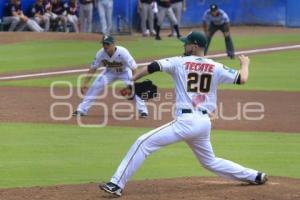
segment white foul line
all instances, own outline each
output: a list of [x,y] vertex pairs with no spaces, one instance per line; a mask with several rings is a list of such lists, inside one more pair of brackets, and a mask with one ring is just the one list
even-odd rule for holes
[[37,73],[21,75],[9,76],[0,77],[0,80],[5,80],[20,79],[24,78],[39,77],[52,75],[69,74],[83,72],[87,71],[87,69],[80,69],[76,70],[72,70],[58,71],[51,72]]
[[[0,81],[3,80],[10,80],[26,78],[39,77],[54,75],[69,74],[77,73],[81,72],[85,72],[88,70],[86,69],[80,69],[76,70],[71,70],[59,71],[40,73],[26,74],[22,75],[8,76],[0,77]],[[234,54],[238,55],[245,54],[250,54],[266,52],[277,51],[283,50],[294,49],[300,48],[300,45],[292,45],[288,46],[285,46],[269,48],[265,48],[250,50],[239,51]],[[218,58],[225,57],[228,55],[224,53],[220,53],[222,54],[217,54],[205,56],[208,58]],[[145,63],[138,63],[138,67],[143,66],[150,64],[149,62]]]
[[[250,50],[239,51],[235,53],[235,55],[250,54],[259,53],[275,51],[285,50],[294,49],[300,48],[300,45],[291,45],[289,46],[274,47],[270,48],[265,48]],[[216,58],[225,57],[228,55],[224,53],[220,53],[222,54],[218,54],[207,56],[205,57],[209,58]]]

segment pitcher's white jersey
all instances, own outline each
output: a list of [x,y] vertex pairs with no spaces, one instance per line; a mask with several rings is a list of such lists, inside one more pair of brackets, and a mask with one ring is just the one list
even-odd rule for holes
[[102,66],[106,67],[107,72],[108,71],[115,72],[122,72],[137,68],[137,65],[135,61],[129,52],[126,48],[120,46],[116,46],[116,50],[112,56],[111,57],[105,52],[103,48],[98,51],[94,60],[91,66],[91,68],[96,69]]
[[[213,151],[210,140],[211,122],[207,112],[212,112],[216,107],[216,94],[218,83],[239,83],[239,71],[225,67],[221,64],[205,58],[194,56],[188,56],[184,57],[176,57],[168,58],[156,61],[160,66],[160,70],[168,73],[172,75],[175,82],[177,115],[175,120],[151,131],[139,137],[131,147],[119,166],[112,178],[109,184],[119,188],[119,197],[129,179],[139,168],[147,157],[156,151],[165,146],[182,141],[186,142],[196,156],[199,162],[207,169],[225,178],[258,184],[264,184],[267,180],[266,175],[253,169],[247,168],[231,161],[216,157]],[[157,63],[151,63],[148,67],[148,72],[158,71]]]
[[181,113],[181,109],[192,109],[199,108],[205,110],[209,113],[213,112],[216,108],[217,96],[217,88],[219,83],[236,83],[239,76],[239,71],[227,67],[220,63],[214,62],[213,60],[201,57],[195,56],[184,56],[182,57],[175,57],[158,60],[161,70],[170,74],[171,74],[175,82],[176,98],[176,113]]

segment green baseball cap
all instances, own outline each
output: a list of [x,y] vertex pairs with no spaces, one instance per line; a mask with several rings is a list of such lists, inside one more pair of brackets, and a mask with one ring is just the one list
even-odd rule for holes
[[207,43],[207,40],[205,35],[204,34],[204,33],[196,31],[194,31],[190,32],[186,37],[181,37],[180,40],[186,44],[195,44],[199,46],[200,47],[204,47],[202,48],[206,47]]
[[108,35],[104,35],[102,39],[102,44],[114,44],[115,41],[113,37]]

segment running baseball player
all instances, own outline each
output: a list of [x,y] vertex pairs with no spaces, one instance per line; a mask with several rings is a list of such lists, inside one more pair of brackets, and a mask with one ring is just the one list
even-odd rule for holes
[[212,38],[216,31],[220,30],[223,33],[225,40],[227,55],[232,59],[233,59],[235,55],[233,43],[230,34],[230,28],[229,30],[230,25],[230,21],[228,15],[223,10],[218,8],[219,7],[215,4],[210,4],[210,9],[206,10],[206,11],[203,16],[203,28],[206,34],[208,42],[207,46],[205,50],[205,55],[206,55]]
[[116,196],[121,196],[124,188],[129,179],[137,170],[148,156],[162,147],[182,141],[186,142],[202,165],[207,169],[223,177],[254,184],[264,184],[267,180],[267,175],[254,169],[246,168],[238,164],[231,161],[216,157],[213,151],[210,140],[211,124],[209,116],[216,108],[217,96],[217,88],[220,83],[243,84],[247,81],[248,77],[249,58],[243,55],[239,57],[240,61],[240,70],[232,69],[204,57],[204,49],[207,43],[205,35],[201,32],[192,32],[185,37],[180,39],[184,42],[184,56],[167,58],[156,61],[138,71],[133,77],[134,81],[148,74],[159,71],[165,72],[171,75],[175,83],[176,103],[176,119],[139,137],[132,146],[112,177],[110,182],[100,185],[101,189]]
[[[101,65],[107,68],[99,74],[91,86],[88,90],[83,100],[79,105],[77,109],[73,114],[73,116],[83,116],[87,115],[89,109],[99,93],[103,91],[104,87],[117,80],[123,81],[127,86],[132,84],[131,80],[132,76],[136,71],[137,65],[135,61],[126,48],[119,46],[115,45],[114,37],[105,35],[102,40],[102,44],[103,48],[98,51],[94,60],[92,64],[81,88],[81,91],[84,95],[87,88],[88,84],[92,76]],[[135,95],[134,99],[141,118],[146,118],[148,115],[148,111],[145,103],[139,96]]]

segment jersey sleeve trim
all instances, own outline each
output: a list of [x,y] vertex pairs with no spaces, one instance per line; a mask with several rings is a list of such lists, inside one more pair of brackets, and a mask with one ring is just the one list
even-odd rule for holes
[[163,67],[159,61],[154,61],[157,62],[160,68],[160,71],[163,71]]
[[148,73],[152,74],[153,73],[157,71],[161,71],[161,68],[159,64],[155,61],[153,62],[149,65],[148,66]]
[[237,73],[234,80],[234,84],[240,84],[240,72],[237,72]]

